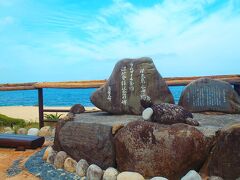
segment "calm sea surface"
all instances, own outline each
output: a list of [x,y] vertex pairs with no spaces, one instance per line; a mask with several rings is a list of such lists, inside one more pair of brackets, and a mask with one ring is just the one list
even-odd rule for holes
[[[85,106],[93,106],[93,105],[90,101],[90,97],[92,93],[97,89],[93,88],[90,88],[92,89],[45,89],[43,90],[44,96],[44,105],[47,106],[71,106],[75,104],[79,103]],[[24,91],[0,91],[0,106],[33,106],[38,104],[37,97],[37,91],[35,90],[28,90]],[[174,97],[176,103],[178,102],[182,91],[184,87],[183,86],[179,86],[177,87],[170,87],[170,89]]]

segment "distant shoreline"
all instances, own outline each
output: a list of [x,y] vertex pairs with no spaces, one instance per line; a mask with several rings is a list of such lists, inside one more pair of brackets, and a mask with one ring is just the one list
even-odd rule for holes
[[[0,114],[2,114],[6,115],[10,117],[16,118],[20,118],[30,122],[39,122],[38,107],[39,106],[0,106]],[[49,109],[69,109],[72,107],[68,106],[44,106],[44,108]],[[94,107],[85,107],[86,111],[93,110],[98,110],[98,108]],[[58,114],[63,114],[63,116],[67,114],[66,112],[58,112]],[[55,112],[48,112],[50,113],[45,113],[48,114],[55,114]]]

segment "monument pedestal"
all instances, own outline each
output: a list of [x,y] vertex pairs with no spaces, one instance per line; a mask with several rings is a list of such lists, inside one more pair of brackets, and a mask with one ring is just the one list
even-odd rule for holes
[[[119,170],[139,172],[147,177],[150,176],[159,176],[160,172],[176,172],[173,174],[167,174],[169,177],[182,175],[189,170],[194,168],[196,164],[200,166],[205,159],[212,141],[215,137],[215,132],[227,124],[240,121],[239,114],[214,115],[194,114],[194,119],[200,121],[200,127],[195,127],[183,124],[165,125],[156,123],[136,121],[143,118],[141,116],[131,115],[112,115],[102,112],[95,113],[84,113],[75,116],[73,121],[65,121],[61,120],[57,125],[54,143],[54,149],[58,151],[62,150],[78,162],[81,158],[87,160],[89,164],[95,164],[99,166],[103,169],[110,167],[116,167],[116,163]],[[112,129],[119,124],[125,124],[133,122],[127,125],[115,134],[112,134]],[[193,162],[190,164],[184,162]],[[165,159],[160,161],[159,158]],[[168,162],[172,162],[170,166]]]
[[61,121],[57,126],[56,131],[56,135],[54,143],[54,149],[58,151],[63,150],[74,159],[78,161],[81,159],[85,159],[91,164],[95,164],[99,166],[104,169],[110,167],[116,167],[115,156],[115,150],[113,141],[112,126],[119,124],[126,124],[133,121],[139,120],[142,116],[130,115],[111,115],[107,113],[102,112],[98,113],[85,113],[76,115],[73,121],[69,121],[65,122]]

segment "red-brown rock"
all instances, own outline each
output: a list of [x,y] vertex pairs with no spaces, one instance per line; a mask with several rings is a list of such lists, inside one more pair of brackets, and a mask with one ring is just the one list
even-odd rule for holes
[[225,127],[217,133],[216,143],[212,150],[208,159],[204,165],[201,171],[201,173],[209,176],[219,176],[227,180],[234,180],[240,177],[240,123],[236,123]]
[[169,179],[179,179],[190,170],[193,169],[198,170],[206,159],[211,147],[211,141],[204,136],[200,131],[193,127],[185,124],[163,125],[155,123],[142,121],[136,121],[131,123],[119,130],[114,139],[116,148],[116,158],[118,169],[121,171],[129,171],[138,172],[146,177],[161,176],[166,177]]

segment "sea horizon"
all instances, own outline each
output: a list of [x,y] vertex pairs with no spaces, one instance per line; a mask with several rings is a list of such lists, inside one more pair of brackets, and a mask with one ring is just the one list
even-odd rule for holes
[[[91,107],[95,106],[91,103],[90,98],[91,94],[98,88],[78,89],[65,89],[45,88],[47,89],[43,89],[44,101],[44,106],[58,106],[60,107],[71,106],[75,104],[81,104],[87,107]],[[27,90],[25,91],[1,91],[0,94],[0,106],[38,106],[38,95],[36,90]],[[177,104],[181,95],[181,93],[184,88],[184,86],[175,86],[173,87],[169,87],[170,91],[171,91],[174,98],[176,104]]]

